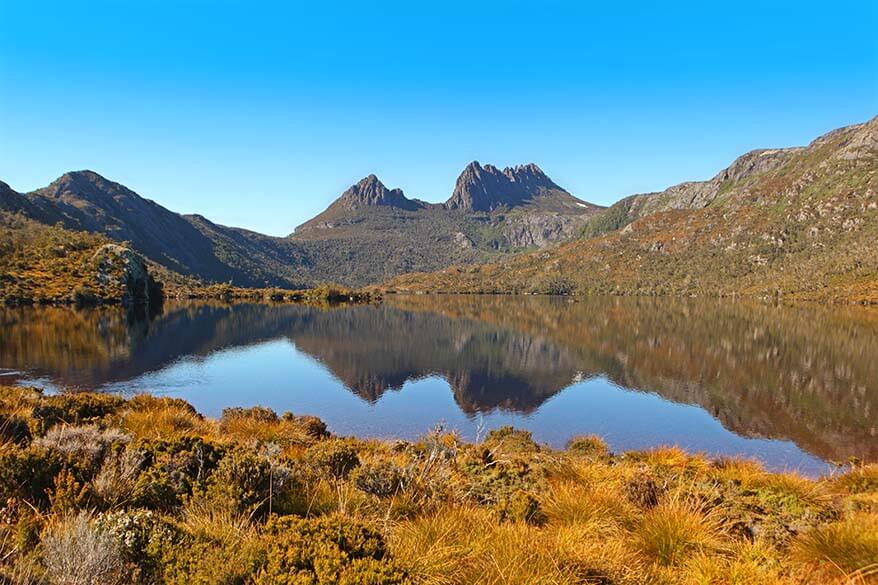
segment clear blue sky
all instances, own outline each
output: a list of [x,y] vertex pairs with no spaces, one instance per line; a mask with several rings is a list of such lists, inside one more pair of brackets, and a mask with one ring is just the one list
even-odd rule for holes
[[835,127],[865,120],[878,114],[878,3],[872,1],[660,2],[433,2],[99,2],[0,0],[0,178],[22,191],[43,186],[67,170],[91,168],[178,212],[199,212],[219,222],[282,235],[324,208],[348,185],[373,171],[388,185],[432,202],[448,198],[459,170],[472,158],[502,166],[534,160],[562,186],[584,199],[608,204],[630,193],[660,189],[680,181],[710,177],[740,153],[753,148],[802,144]]

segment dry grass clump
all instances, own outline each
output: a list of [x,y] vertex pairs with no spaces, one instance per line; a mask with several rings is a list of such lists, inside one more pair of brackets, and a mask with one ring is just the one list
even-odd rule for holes
[[792,548],[793,558],[814,568],[817,573],[825,578],[842,578],[854,583],[872,580],[878,581],[878,516],[871,514],[855,514],[840,521],[815,527],[801,535],[794,541]]
[[130,409],[121,417],[121,424],[122,428],[138,438],[166,439],[183,436],[215,436],[215,424],[201,416],[192,406],[182,400],[164,397],[156,397],[145,395],[140,395],[133,398],[129,403]]
[[699,553],[708,553],[721,546],[722,540],[717,522],[696,505],[677,499],[668,499],[644,514],[634,532],[637,547],[646,558],[662,566],[676,566],[682,563],[687,556]]

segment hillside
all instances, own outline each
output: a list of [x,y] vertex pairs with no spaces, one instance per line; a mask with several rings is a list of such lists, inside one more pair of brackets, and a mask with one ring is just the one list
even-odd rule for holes
[[630,196],[587,222],[582,238],[553,249],[521,255],[481,266],[449,268],[437,273],[405,275],[389,282],[382,289],[405,292],[468,292],[594,294],[748,295],[851,302],[878,302],[878,117],[868,122],[835,130],[800,148],[756,151],[746,154],[709,181],[682,184],[659,193]]
[[327,282],[358,286],[380,282],[408,272],[435,270],[453,264],[466,264],[495,259],[519,249],[544,246],[574,237],[585,221],[601,208],[579,201],[550,180],[535,164],[503,169],[471,163],[462,173],[450,200],[444,204],[431,204],[407,198],[400,189],[389,190],[372,174],[345,191],[328,209],[303,225],[288,237],[273,237],[238,228],[219,225],[200,215],[179,215],[90,170],[65,173],[47,187],[21,194],[0,182],[0,213],[79,231],[103,234],[114,240],[128,242],[145,256],[175,273],[212,282],[231,282],[237,286],[301,288]]
[[75,303],[81,305],[109,302],[114,303],[147,305],[161,302],[162,292],[149,270],[146,261],[128,246],[116,244],[102,235],[67,230],[61,227],[47,226],[25,219],[0,216],[0,304],[57,303]]

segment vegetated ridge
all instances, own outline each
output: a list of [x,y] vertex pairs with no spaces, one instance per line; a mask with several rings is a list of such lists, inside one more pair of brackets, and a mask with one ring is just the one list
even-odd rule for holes
[[868,122],[835,130],[813,141],[808,147],[752,151],[710,180],[677,185],[662,192],[632,196],[593,216],[584,227],[581,239],[550,249],[506,258],[485,265],[452,267],[432,274],[410,274],[393,279],[382,288],[393,291],[418,292],[679,295],[747,295],[793,299],[852,302],[878,302],[878,117]]

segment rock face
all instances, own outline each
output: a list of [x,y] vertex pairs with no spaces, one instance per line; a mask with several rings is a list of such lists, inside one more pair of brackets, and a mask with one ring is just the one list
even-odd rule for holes
[[390,206],[410,210],[414,210],[420,207],[417,202],[407,199],[402,190],[397,188],[389,190],[374,174],[370,174],[344,192],[336,202],[349,208],[355,208],[361,206]]
[[512,248],[540,248],[578,236],[586,217],[557,214],[541,214],[539,215],[524,215],[507,218],[502,227],[502,233]]
[[94,255],[92,261],[97,270],[96,279],[99,286],[103,288],[119,286],[122,292],[121,301],[123,305],[128,306],[141,305],[145,306],[161,304],[162,298],[161,289],[150,274],[145,259],[130,248],[115,244],[106,244],[97,250]]
[[541,195],[545,195],[552,190],[571,196],[551,180],[537,165],[532,163],[501,169],[489,164],[483,167],[477,160],[468,164],[457,180],[453,193],[443,206],[448,209],[455,209],[488,212],[503,207],[511,208],[528,202]]

